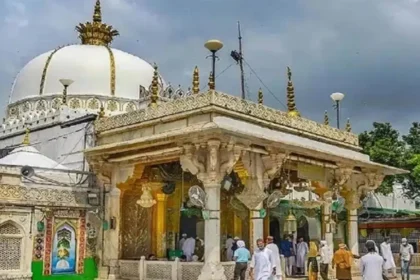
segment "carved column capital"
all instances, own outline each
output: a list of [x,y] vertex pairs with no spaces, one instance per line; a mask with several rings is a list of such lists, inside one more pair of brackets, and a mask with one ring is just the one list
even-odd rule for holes
[[288,153],[271,153],[268,155],[266,155],[262,157],[263,162],[265,170],[265,174],[267,175],[270,180],[274,178],[282,167],[285,161],[288,157]]
[[233,167],[241,156],[244,149],[244,146],[240,144],[228,143],[223,143],[218,139],[212,139],[202,143],[198,143],[194,145],[190,143],[183,145],[184,152],[180,159],[181,166],[184,171],[188,171],[194,175],[196,175],[198,179],[204,183],[209,184],[220,183],[224,176],[232,171]]
[[363,183],[358,185],[357,190],[358,194],[361,195],[371,191],[373,191],[379,187],[383,181],[385,175],[381,173],[372,171],[368,171],[363,173],[364,181]]
[[353,173],[353,169],[354,167],[350,165],[347,165],[337,164],[338,168],[332,171],[334,173],[334,177],[336,184],[340,187],[341,187],[347,183],[350,179]]

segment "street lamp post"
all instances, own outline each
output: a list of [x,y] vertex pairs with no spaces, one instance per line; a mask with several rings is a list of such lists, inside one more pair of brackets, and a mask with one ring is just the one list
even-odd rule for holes
[[339,92],[336,92],[330,95],[331,99],[335,102],[334,107],[336,109],[337,127],[339,130],[340,126],[340,103],[343,99],[345,95],[344,94]]
[[63,91],[62,104],[67,104],[67,89],[74,81],[70,79],[61,79],[59,80],[60,82],[64,87]]
[[214,84],[215,86],[215,64],[217,56],[216,57],[216,52],[223,48],[223,44],[222,42],[218,40],[212,39],[213,40],[209,40],[203,45],[211,52],[212,64],[212,76]]

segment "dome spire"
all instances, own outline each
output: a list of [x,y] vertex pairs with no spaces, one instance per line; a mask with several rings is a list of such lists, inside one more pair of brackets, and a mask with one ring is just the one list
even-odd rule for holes
[[100,23],[102,22],[102,18],[101,7],[100,0],[97,0],[95,5],[93,17],[93,22],[97,22]]
[[30,144],[30,137],[29,139],[30,129],[27,127],[26,126],[24,138],[22,144],[22,145],[27,146],[31,145]]
[[110,25],[102,23],[102,16],[100,0],[96,0],[96,3],[94,9],[93,20],[92,22],[80,23],[76,26],[76,30],[79,34],[80,39],[82,44],[86,45],[90,45],[109,46],[112,42],[114,38],[119,35],[119,32]]

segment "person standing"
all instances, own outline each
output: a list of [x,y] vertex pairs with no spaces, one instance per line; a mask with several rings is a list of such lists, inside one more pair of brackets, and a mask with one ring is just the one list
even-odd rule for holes
[[[414,253],[413,247],[412,245],[408,243],[406,238],[402,238],[400,248],[401,268],[402,280],[409,280],[410,278],[410,273],[409,271],[412,258],[412,257]],[[406,274],[406,279],[405,277]]]
[[339,248],[334,254],[332,264],[332,266],[333,270],[336,266],[336,279],[339,280],[351,280],[352,278],[351,272],[352,256],[351,252],[347,250],[347,246],[343,243],[341,243],[340,245],[339,243]]
[[310,241],[309,245],[308,260],[308,280],[317,280],[318,278],[318,264],[317,260],[318,250],[316,243],[314,241]]
[[245,242],[239,239],[236,243],[238,248],[235,250],[233,260],[234,258],[235,263],[234,276],[234,280],[245,280],[246,276],[246,273],[248,262],[251,257],[249,250],[245,247]]
[[232,261],[233,257],[233,252],[232,248],[235,241],[234,240],[231,235],[227,235],[227,238],[225,243],[226,257],[226,261]]
[[273,260],[272,251],[265,247],[264,241],[261,239],[257,239],[256,244],[257,242],[257,247],[254,251],[251,262],[250,266],[250,270],[249,274],[251,279],[256,280],[271,280],[272,276],[276,275],[276,265]]
[[363,280],[383,280],[383,273],[382,275],[383,269],[384,259],[376,252],[377,248],[375,243],[371,241],[367,241],[365,245],[368,253],[361,258],[360,265],[360,269],[362,274]]
[[182,250],[184,242],[185,242],[187,238],[187,234],[183,233],[181,238],[178,242],[178,249],[181,250]]
[[285,272],[286,276],[292,276],[294,261],[294,253],[292,239],[289,235],[285,235],[284,239],[280,243],[280,251],[283,256],[284,256],[285,260]]
[[332,252],[330,248],[325,240],[322,240],[320,243],[320,269],[320,274],[323,280],[328,280],[328,276],[329,266],[331,264],[332,258]]
[[304,240],[303,237],[300,237],[297,244],[296,261],[296,266],[298,270],[298,274],[303,275],[304,275],[305,267],[305,262],[307,254],[309,250],[308,245]]
[[282,279],[281,263],[280,259],[280,255],[278,246],[274,243],[274,239],[273,236],[268,236],[267,239],[267,243],[266,248],[267,248],[272,251],[273,261],[276,265],[276,275],[273,277],[276,277],[272,280],[276,279],[278,280]]
[[393,255],[391,250],[390,239],[389,237],[385,237],[384,241],[380,245],[382,256],[384,260],[384,264],[383,267],[385,275],[388,276],[389,272],[389,270],[391,270],[392,276],[396,278],[396,267]]

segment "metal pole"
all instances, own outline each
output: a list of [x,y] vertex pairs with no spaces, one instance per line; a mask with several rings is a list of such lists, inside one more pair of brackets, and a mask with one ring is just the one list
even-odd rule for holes
[[238,20],[238,30],[239,48],[239,52],[240,58],[239,62],[241,74],[241,85],[242,99],[245,99],[245,84],[244,77],[243,60],[242,43],[241,30],[240,26],[240,22]]
[[216,55],[216,51],[212,51],[212,75],[214,86],[215,88],[216,83],[215,78],[216,80],[215,69]]
[[340,129],[340,102],[338,101],[336,101],[336,105],[337,119],[337,128]]

